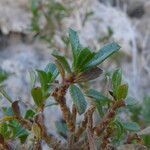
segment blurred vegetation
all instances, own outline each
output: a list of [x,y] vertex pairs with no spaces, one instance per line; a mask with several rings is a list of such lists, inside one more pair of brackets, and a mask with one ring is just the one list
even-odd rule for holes
[[0,69],[0,84],[8,78],[9,75],[10,74],[1,68]]
[[[132,113],[130,114],[131,120],[132,120],[139,123],[139,124],[143,129],[147,127],[148,126],[150,126],[150,96],[145,96],[143,100],[141,101],[142,103],[134,105],[130,107],[129,106],[129,111]],[[147,136],[146,134],[142,136],[143,138],[143,140],[146,146],[150,148],[150,135],[149,132]]]
[[57,2],[54,0],[49,1],[31,0],[31,9],[32,15],[31,26],[31,30],[35,33],[35,37],[38,37],[43,40],[48,42],[49,46],[51,47],[56,46],[54,41],[54,37],[57,33],[61,39],[66,43],[68,42],[67,40],[62,33],[63,33],[62,28],[62,19],[68,16],[71,10],[72,9],[67,8],[63,3]]

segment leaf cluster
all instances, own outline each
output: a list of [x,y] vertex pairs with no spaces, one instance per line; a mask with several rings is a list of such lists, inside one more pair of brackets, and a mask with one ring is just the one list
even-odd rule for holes
[[[125,108],[129,105],[131,105],[131,101],[127,100],[128,90],[128,84],[124,83],[122,79],[122,72],[119,68],[115,70],[110,78],[111,89],[108,89],[109,96],[93,88],[83,89],[81,85],[84,83],[97,79],[102,73],[102,69],[98,68],[100,64],[120,49],[120,46],[114,42],[106,44],[105,46],[94,52],[88,47],[83,47],[79,39],[77,32],[72,29],[69,29],[69,40],[72,51],[72,63],[70,63],[66,57],[55,51],[51,54],[55,59],[55,63],[50,63],[42,70],[37,70],[30,73],[31,77],[31,94],[35,105],[27,106],[19,101],[13,101],[2,89],[1,92],[10,103],[10,107],[6,107],[2,109],[4,114],[0,121],[0,144],[5,148],[9,146],[8,141],[13,141],[20,138],[20,142],[25,143],[28,139],[30,133],[34,135],[32,146],[33,149],[41,149],[41,141],[45,141],[50,148],[54,148],[63,149],[63,147],[70,149],[82,147],[84,148],[84,141],[87,141],[88,148],[92,149],[95,147],[107,148],[107,145],[116,146],[126,141],[125,135],[126,136],[131,133],[137,133],[140,129],[139,125],[135,122],[128,121],[120,119],[119,114],[121,106]],[[65,140],[60,141],[54,136],[51,135],[47,130],[44,123],[44,110],[47,106],[47,102],[52,99],[56,102],[49,105],[50,106],[57,105],[61,110],[63,120],[58,121],[55,123],[58,134]],[[69,91],[72,103],[73,104],[69,107],[66,102],[67,101],[66,96],[67,91]],[[96,119],[94,124],[94,122],[94,113],[96,113]],[[82,116],[80,123],[76,120]],[[58,7],[63,10],[62,5]],[[130,142],[135,142],[133,138]],[[97,138],[100,141],[97,143]],[[51,117],[50,113],[49,117]]]

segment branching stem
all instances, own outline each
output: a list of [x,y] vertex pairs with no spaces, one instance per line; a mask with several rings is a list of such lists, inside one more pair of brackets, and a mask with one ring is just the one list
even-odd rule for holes
[[121,107],[124,106],[125,106],[125,102],[122,100],[118,100],[120,101],[115,101],[115,103],[111,105],[106,114],[106,116],[105,114],[101,121],[97,126],[93,128],[94,132],[97,136],[100,136],[107,127],[111,121],[112,119],[112,117],[113,119],[116,113],[116,110]]

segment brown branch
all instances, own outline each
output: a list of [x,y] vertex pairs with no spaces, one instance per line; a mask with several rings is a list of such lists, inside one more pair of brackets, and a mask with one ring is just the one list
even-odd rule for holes
[[40,141],[36,140],[34,141],[33,150],[42,150],[42,149]]
[[88,116],[91,114],[92,115],[95,109],[94,105],[93,107],[92,105],[86,112],[84,115],[84,118],[80,124],[80,125],[77,130],[75,134],[76,141],[78,141],[81,135],[85,130],[87,126],[88,120]]
[[72,119],[74,124],[76,124],[76,121],[77,111],[76,107],[73,103],[72,110]]
[[72,115],[70,111],[69,107],[67,107],[65,98],[63,97],[62,96],[60,103],[59,102],[61,110],[63,114],[63,117],[65,120],[69,130],[72,132],[75,130],[75,126],[74,121],[72,118]]
[[52,95],[56,101],[60,106],[60,108],[62,112],[63,117],[66,122],[68,128],[72,133],[75,129],[75,125],[73,120],[72,119],[72,115],[69,108],[66,103],[66,99],[65,98],[66,92],[69,86],[69,83],[64,83],[63,85],[55,89],[53,93],[52,94]]
[[7,142],[7,140],[6,142],[3,136],[3,135],[0,134],[0,149],[3,150],[11,150],[12,149]]
[[139,144],[143,144],[142,141],[143,140],[139,137],[140,136],[135,133],[131,134],[129,134],[125,143],[126,144],[130,144],[134,141],[132,140],[136,140]]
[[23,118],[16,118],[17,121],[25,128],[29,130],[31,130],[32,124],[31,122]]
[[[74,136],[74,132],[71,132],[69,136],[68,137],[68,149],[72,150],[74,147],[75,137]],[[73,103],[72,108],[72,121],[74,124],[75,126],[76,122],[77,110],[75,105]],[[75,130],[75,129],[74,128],[74,130]]]
[[46,127],[44,123],[44,116],[42,111],[41,113],[36,116],[35,118],[35,122],[38,124],[42,131],[42,135],[41,135],[43,140],[48,144],[48,146],[53,148],[54,149],[61,147],[61,141],[60,141],[57,139],[52,135],[48,134]]
[[94,141],[93,130],[93,115],[95,108],[93,105],[90,110],[90,111],[87,112],[88,119],[87,124],[87,135],[88,139],[89,147],[90,150],[96,150],[96,146]]
[[111,121],[114,117],[116,113],[116,110],[121,107],[124,106],[125,106],[125,102],[122,100],[118,101],[115,101],[113,105],[112,103],[112,107],[111,105],[107,112],[105,116],[103,117],[101,121],[97,126],[93,128],[94,132],[97,136],[100,136],[102,133],[107,127]]
[[103,134],[102,140],[101,149],[105,150],[105,148],[106,150],[109,143],[110,143],[110,139],[109,139],[112,133],[113,132],[111,127],[108,126],[105,131],[104,136]]
[[[52,146],[52,148],[56,148],[56,146],[59,147],[61,142],[53,136],[48,134],[48,133],[44,124],[44,118],[43,114],[38,114],[35,119],[35,121],[41,129],[42,131],[41,140],[43,139],[48,145],[51,149]],[[29,121],[21,117],[14,116],[14,119],[18,121],[22,126],[30,131],[32,130],[32,125],[34,124]]]

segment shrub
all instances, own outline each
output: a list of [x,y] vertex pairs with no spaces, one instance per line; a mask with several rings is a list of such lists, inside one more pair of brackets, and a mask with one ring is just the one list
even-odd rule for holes
[[[37,74],[35,75],[32,71],[31,78],[32,86],[31,93],[35,105],[30,107],[25,107],[25,112],[22,108],[22,101],[12,101],[10,97],[2,90],[2,94],[8,99],[11,104],[11,107],[2,107],[3,116],[0,120],[0,146],[4,149],[15,149],[16,144],[11,144],[20,141],[19,145],[23,144],[27,146],[27,149],[32,149],[36,150],[41,149],[43,140],[50,148],[57,149],[89,149],[93,150],[98,148],[105,149],[109,149],[114,148],[125,143],[141,143],[142,141],[136,132],[140,130],[139,126],[136,122],[124,121],[119,115],[122,107],[126,108],[130,102],[126,100],[128,92],[128,84],[122,82],[122,72],[120,69],[116,69],[112,74],[110,78],[112,88],[108,89],[109,96],[97,90],[90,87],[88,88],[83,88],[84,83],[94,80],[102,74],[102,70],[98,67],[102,62],[120,49],[120,47],[117,43],[113,42],[106,45],[96,52],[92,52],[89,47],[83,47],[80,42],[76,31],[69,29],[69,39],[72,50],[72,64],[70,65],[65,57],[56,52],[51,53],[55,59],[55,63],[49,63],[44,70],[36,70]],[[43,110],[47,107],[46,102],[50,96],[56,101],[49,106],[56,105],[60,107],[63,119],[55,123],[57,131],[60,136],[60,139],[49,133],[44,123],[44,117]],[[72,102],[71,106],[67,106],[66,92],[69,91]],[[36,86],[36,76],[38,77],[40,86]],[[60,74],[61,79],[57,78]]]

